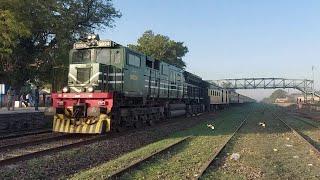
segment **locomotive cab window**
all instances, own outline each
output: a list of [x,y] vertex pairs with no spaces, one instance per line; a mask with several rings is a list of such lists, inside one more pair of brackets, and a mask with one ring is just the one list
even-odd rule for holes
[[90,63],[91,61],[91,50],[85,49],[81,50],[77,50],[72,53],[71,63],[75,64],[80,63],[78,64]]
[[153,66],[153,61],[152,61],[148,59],[146,59],[146,67],[152,68]]
[[182,80],[181,76],[182,75],[178,73],[176,77],[177,82],[180,82]]
[[154,69],[159,70],[160,68],[160,61],[156,60],[154,62]]
[[132,66],[139,67],[141,66],[141,60],[140,56],[134,54],[128,53],[128,55],[127,64]]
[[168,67],[166,65],[162,64],[162,68],[161,73],[163,75],[168,75]]
[[121,54],[119,50],[117,50],[114,55],[114,63],[116,64],[120,64],[121,62]]
[[95,51],[96,55],[96,62],[99,63],[104,64],[108,64],[110,61],[110,49],[98,49]]
[[172,71],[170,71],[170,76],[169,77],[171,84],[175,84],[176,83],[176,79],[175,75],[177,75]]

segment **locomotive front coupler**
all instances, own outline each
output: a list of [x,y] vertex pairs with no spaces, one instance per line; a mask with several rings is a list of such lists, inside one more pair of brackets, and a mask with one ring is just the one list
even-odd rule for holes
[[78,103],[74,105],[73,108],[73,112],[72,117],[77,119],[82,118],[88,117],[87,116],[87,107],[86,103]]

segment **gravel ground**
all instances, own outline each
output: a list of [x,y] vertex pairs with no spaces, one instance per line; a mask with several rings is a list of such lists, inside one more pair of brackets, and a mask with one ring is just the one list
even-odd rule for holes
[[129,132],[121,136],[102,141],[61,152],[39,158],[17,163],[12,165],[5,166],[0,169],[0,179],[5,179],[9,178],[14,179],[52,179],[65,178],[70,175],[85,169],[93,167],[112,159],[116,158],[124,153],[128,152],[163,138],[171,133],[189,128],[210,117],[212,118],[213,114],[206,114],[199,117],[194,117],[171,120],[173,122],[159,124],[153,127],[145,127],[145,129],[133,132]]

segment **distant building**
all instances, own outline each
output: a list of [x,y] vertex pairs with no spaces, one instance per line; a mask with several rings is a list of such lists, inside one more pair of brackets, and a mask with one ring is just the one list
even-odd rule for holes
[[[292,94],[291,96],[298,102],[305,102],[305,98],[303,94]],[[311,100],[312,102],[312,95],[308,95],[306,99],[306,101],[310,102]],[[315,102],[319,102],[320,100],[320,98],[316,96],[314,96],[313,99]]]
[[289,98],[287,97],[285,98],[276,98],[275,103],[288,103],[289,102]]

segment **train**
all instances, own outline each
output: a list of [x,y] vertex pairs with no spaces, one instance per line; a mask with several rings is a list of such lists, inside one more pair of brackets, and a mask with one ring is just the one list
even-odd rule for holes
[[62,90],[52,93],[52,106],[49,111],[53,114],[53,132],[73,133],[102,134],[111,131],[122,131],[130,127],[138,128],[144,125],[152,125],[156,122],[169,118],[180,116],[190,116],[197,115],[206,111],[214,111],[228,106],[231,104],[240,104],[254,102],[253,99],[223,88],[204,80],[200,77],[183,69],[159,60],[153,58],[110,40],[100,40],[97,35],[89,35],[87,38],[75,43],[70,51],[69,58],[68,83]]

